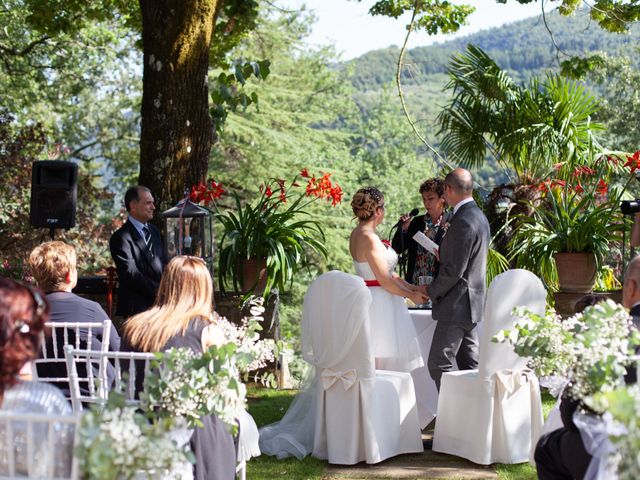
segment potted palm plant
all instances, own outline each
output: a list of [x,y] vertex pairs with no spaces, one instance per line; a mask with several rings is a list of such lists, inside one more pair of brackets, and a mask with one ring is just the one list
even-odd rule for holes
[[[317,177],[308,173],[306,168],[288,184],[285,180],[275,179],[263,184],[258,198],[252,202],[243,202],[237,192],[232,193],[236,209],[216,212],[216,219],[222,224],[223,232],[220,242],[218,278],[223,289],[231,283],[236,291],[253,291],[258,293],[269,292],[274,285],[284,290],[287,284],[292,282],[294,275],[313,252],[326,257],[325,237],[320,220],[310,214],[309,207],[314,201],[325,200],[335,206],[342,200],[341,186],[332,182],[328,173]],[[297,183],[300,177],[307,182],[303,185]]]
[[515,218],[516,231],[509,245],[510,259],[515,260],[518,266],[532,270],[543,278],[548,284],[566,292],[590,292],[595,284],[597,270],[614,243],[621,244],[624,220],[620,210],[620,202],[638,166],[633,157],[620,154],[598,154],[590,164],[559,163],[554,168],[553,175],[536,185],[529,187],[537,190],[537,196],[527,202],[532,215],[519,215]]

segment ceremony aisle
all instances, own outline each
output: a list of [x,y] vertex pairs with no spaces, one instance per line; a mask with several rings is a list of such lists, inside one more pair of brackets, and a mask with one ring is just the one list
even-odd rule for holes
[[[424,453],[398,456],[376,465],[367,465],[363,463],[353,466],[336,466],[309,456],[301,461],[293,458],[281,460],[263,455],[248,462],[247,477],[253,480],[273,480],[277,478],[285,478],[293,480],[348,479],[427,479],[431,478],[446,479],[487,479],[512,480],[533,480],[537,478],[535,468],[527,464],[511,465],[498,464],[487,467],[477,465],[460,458],[426,450]],[[259,427],[279,420],[284,414],[295,395],[296,390],[275,390],[264,388],[249,388],[247,394],[249,410]],[[543,407],[545,418],[556,401],[550,396],[543,393]],[[433,432],[430,428],[423,435],[428,439]]]

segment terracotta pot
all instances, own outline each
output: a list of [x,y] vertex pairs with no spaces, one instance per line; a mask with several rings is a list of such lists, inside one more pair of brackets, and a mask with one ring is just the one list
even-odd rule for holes
[[595,257],[594,253],[570,253],[563,252],[554,254],[560,287],[560,291],[567,292],[590,293],[595,285],[597,269]]
[[240,266],[241,270],[241,275],[242,293],[246,293],[250,291],[257,295],[262,295],[266,287],[267,278],[266,261],[265,259],[250,258],[242,261]]

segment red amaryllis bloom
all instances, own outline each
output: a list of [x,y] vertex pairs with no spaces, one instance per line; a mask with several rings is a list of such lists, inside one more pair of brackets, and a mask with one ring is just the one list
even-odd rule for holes
[[606,182],[602,179],[600,179],[597,185],[596,192],[602,196],[606,195],[608,191],[608,186]]
[[287,202],[287,200],[286,194],[283,188],[280,192],[280,193],[279,197],[283,204]]
[[265,193],[266,197],[270,198],[273,194],[273,192],[270,186],[267,186],[265,190]]
[[627,156],[627,161],[624,165],[624,167],[630,167],[630,172],[634,174],[635,170],[640,169],[640,150],[635,152],[632,156]]
[[307,168],[303,168],[300,173],[301,177],[305,178],[309,178],[311,177],[309,173]]
[[335,206],[342,201],[343,192],[341,188],[338,184],[334,184],[336,185],[330,190],[329,198],[330,197],[332,202],[332,206]]
[[576,193],[580,193],[584,192],[584,189],[580,183],[579,183],[573,187],[573,188]]

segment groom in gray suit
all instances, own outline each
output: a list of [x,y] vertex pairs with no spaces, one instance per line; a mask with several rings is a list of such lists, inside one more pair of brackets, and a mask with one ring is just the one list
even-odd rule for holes
[[458,167],[445,177],[444,197],[448,205],[453,207],[453,217],[439,248],[440,264],[439,274],[428,288],[428,292],[433,304],[432,314],[437,323],[434,333],[428,361],[428,369],[439,391],[442,372],[453,371],[455,359],[459,370],[476,369],[478,364],[478,344],[477,323],[482,321],[486,294],[486,269],[487,257],[490,240],[490,229],[487,219],[472,197],[473,180],[469,171]]

